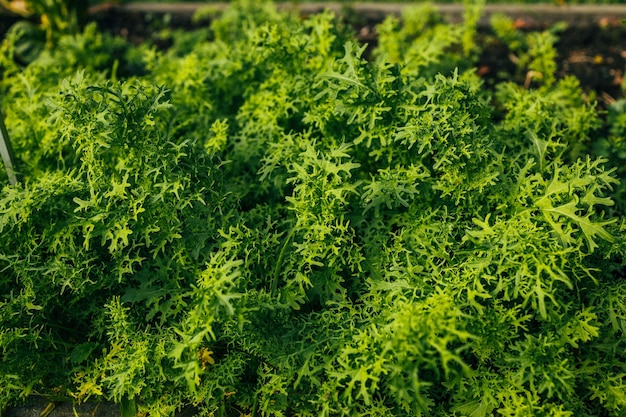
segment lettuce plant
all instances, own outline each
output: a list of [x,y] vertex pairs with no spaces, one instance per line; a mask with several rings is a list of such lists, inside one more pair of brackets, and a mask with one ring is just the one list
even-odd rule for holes
[[[60,40],[68,48],[49,51],[20,72],[12,66],[10,38],[2,51],[2,104],[25,180],[18,185],[5,184],[0,195],[0,406],[5,407],[34,395],[71,401],[111,400],[120,404],[125,415],[141,413],[163,417],[187,408],[200,415],[239,416],[621,416],[626,409],[625,376],[626,287],[624,283],[625,223],[618,187],[622,172],[592,149],[603,122],[574,79],[543,78],[543,82],[525,87],[508,81],[489,91],[471,67],[479,45],[473,42],[475,11],[460,25],[444,25],[434,14],[418,23],[423,14],[407,12],[407,21],[421,24],[419,31],[391,18],[380,26],[380,43],[371,51],[356,42],[351,31],[327,12],[301,20],[266,3],[237,2],[208,28],[194,33],[174,33],[172,48],[132,47],[87,28],[85,34]],[[117,61],[106,60],[106,50],[118,53]],[[615,126],[611,141],[622,132]]]

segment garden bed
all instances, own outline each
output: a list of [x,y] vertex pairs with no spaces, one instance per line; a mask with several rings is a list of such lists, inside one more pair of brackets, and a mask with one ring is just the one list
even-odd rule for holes
[[[7,275],[0,279],[3,359],[0,390],[17,398],[35,390],[27,406],[7,409],[7,417],[120,416],[119,404],[91,401],[102,396],[144,413],[220,415],[420,415],[515,415],[522,410],[550,415],[623,415],[625,307],[626,193],[616,178],[625,178],[624,108],[611,106],[622,98],[626,53],[625,8],[617,7],[488,6],[475,26],[460,24],[463,10],[455,5],[436,6],[451,28],[432,18],[415,32],[391,21],[378,30],[386,15],[401,16],[398,5],[298,5],[304,18],[330,7],[340,16],[340,24],[325,14],[304,22],[255,6],[222,16],[224,4],[208,19],[193,19],[198,4],[97,5],[89,13],[101,31],[120,37],[137,48],[89,29],[83,34],[62,38],[58,53],[43,54],[23,70],[6,62],[7,120],[28,178],[25,186],[5,187],[0,197],[0,271]],[[488,21],[500,12],[508,16],[497,34]],[[550,32],[562,20],[554,53]],[[222,15],[211,33],[205,28]]]

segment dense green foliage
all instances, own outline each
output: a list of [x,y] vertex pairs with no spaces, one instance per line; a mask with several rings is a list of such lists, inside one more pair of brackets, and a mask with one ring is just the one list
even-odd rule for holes
[[[511,4],[553,4],[564,5],[587,4],[622,4],[624,0],[486,0],[486,3],[491,4],[506,3]],[[415,3],[415,0],[362,0],[357,3],[371,2],[369,3]],[[327,2],[351,4],[358,2],[354,0],[322,0],[318,2]],[[439,0],[433,3],[455,3],[460,4],[464,1],[458,0]],[[156,0],[156,2],[170,3],[186,1],[184,0]],[[232,0],[204,0],[210,3],[229,2]],[[128,3],[139,2],[135,0],[124,0],[120,3]],[[292,3],[304,3],[304,0],[291,0]]]
[[[0,409],[34,394],[82,401],[108,399],[157,417],[191,405],[202,416],[623,416],[626,411],[626,309],[624,191],[619,179],[625,175],[626,106],[620,101],[610,110],[607,129],[575,79],[555,77],[553,33],[520,34],[500,18],[497,32],[520,57],[520,77],[487,90],[472,68],[480,48],[473,40],[479,10],[469,7],[464,25],[444,25],[432,9],[407,10],[402,22],[391,17],[379,26],[379,46],[368,51],[329,12],[303,20],[257,2],[237,2],[207,29],[172,34],[173,46],[165,51],[149,45],[133,47],[88,27],[80,35],[65,37],[23,69],[14,63],[12,37],[2,44],[0,98],[25,182],[11,187],[4,175],[0,201]],[[529,70],[534,74],[526,89],[523,84]]]

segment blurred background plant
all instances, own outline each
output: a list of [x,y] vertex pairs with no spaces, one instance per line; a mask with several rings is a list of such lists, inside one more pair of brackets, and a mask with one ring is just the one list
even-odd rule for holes
[[13,25],[8,31],[15,37],[15,56],[24,63],[32,62],[45,47],[53,47],[61,36],[77,34],[82,30],[87,18],[88,0],[0,0],[0,12],[4,11],[24,18]]

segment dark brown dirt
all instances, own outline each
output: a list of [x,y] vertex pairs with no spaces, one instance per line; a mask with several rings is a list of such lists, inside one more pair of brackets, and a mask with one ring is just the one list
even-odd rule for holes
[[[626,25],[624,26],[603,28],[599,27],[575,28],[569,28],[558,34],[559,40],[556,45],[557,53],[557,77],[574,76],[579,80],[582,87],[602,108],[620,98],[626,97],[624,79],[624,72],[626,68]],[[478,63],[479,73],[491,84],[501,81],[508,77],[522,83],[524,82],[516,72],[515,57],[507,47],[489,34],[482,34],[487,39]]]
[[624,71],[626,67],[626,25],[611,27],[593,27],[585,29],[568,29],[560,37],[560,41],[557,45],[559,53],[559,75],[574,75],[580,80],[585,89],[596,91],[599,99],[606,101],[625,96],[620,87],[623,83]]

